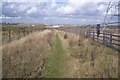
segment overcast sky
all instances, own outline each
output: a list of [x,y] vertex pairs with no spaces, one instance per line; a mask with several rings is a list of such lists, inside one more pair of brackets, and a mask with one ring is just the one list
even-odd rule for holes
[[[106,14],[106,10],[110,0],[3,0],[2,3],[1,5],[0,3],[0,7],[2,7],[2,15],[0,15],[0,18],[1,16],[3,22],[12,22],[29,23],[43,23],[43,24],[47,21],[48,24],[93,24],[102,23],[105,15]],[[114,9],[114,6],[113,9],[110,10],[108,14],[110,15],[118,12]],[[114,21],[118,19],[114,17],[110,18],[110,16],[109,15],[108,20],[109,21]],[[115,5],[118,0],[113,0],[111,4],[111,5]]]

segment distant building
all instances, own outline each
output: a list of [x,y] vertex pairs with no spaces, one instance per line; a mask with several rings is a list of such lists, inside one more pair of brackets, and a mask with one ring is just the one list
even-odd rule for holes
[[37,25],[32,25],[32,27],[33,27]]
[[57,28],[61,26],[58,25],[53,25],[53,28]]

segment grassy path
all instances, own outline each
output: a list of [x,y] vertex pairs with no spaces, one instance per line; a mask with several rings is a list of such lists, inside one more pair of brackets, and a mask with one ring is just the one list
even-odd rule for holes
[[2,56],[3,68],[3,77],[6,78],[6,77],[11,78],[24,78],[22,77],[29,78],[76,78],[118,78],[118,55],[119,53],[107,47],[92,41],[92,40],[82,37],[80,37],[80,42],[79,43],[80,45],[78,46],[78,40],[79,36],[77,36],[73,34],[68,33],[68,36],[65,40],[64,37],[64,33],[63,31],[55,30],[44,30],[46,31],[36,32],[35,32],[19,40],[12,41],[11,43],[5,44],[2,48],[2,52],[5,54]]
[[65,73],[64,69],[66,64],[66,59],[64,50],[60,39],[57,33],[56,37],[55,46],[53,50],[53,52],[50,56],[46,62],[47,70],[47,77],[54,78],[59,78],[64,77],[64,71]]

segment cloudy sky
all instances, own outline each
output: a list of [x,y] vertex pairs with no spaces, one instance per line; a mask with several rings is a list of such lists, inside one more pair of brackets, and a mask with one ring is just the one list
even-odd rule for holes
[[[2,14],[0,16],[1,17],[3,22],[12,22],[29,23],[43,23],[47,22],[47,24],[93,24],[102,23],[104,19],[104,15],[105,17],[107,7],[110,1],[111,0],[3,0],[1,5],[0,6],[2,9]],[[117,9],[116,11],[114,7],[110,10],[108,14],[109,17],[108,18],[106,21],[110,21],[108,22],[117,20],[117,18],[115,17],[111,17],[110,18],[111,14],[117,13]],[[119,0],[113,0],[111,4],[112,5],[114,6],[118,1]]]

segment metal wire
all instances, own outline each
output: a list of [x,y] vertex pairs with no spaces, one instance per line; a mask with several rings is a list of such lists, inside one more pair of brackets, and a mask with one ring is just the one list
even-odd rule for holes
[[[106,26],[110,25],[111,24],[116,24],[120,23],[120,22],[110,22],[110,19],[111,21],[113,17],[117,15],[114,15],[118,12],[116,12],[118,9],[117,10],[118,4],[112,4],[114,5],[110,4],[113,2],[111,1],[110,1],[107,7],[106,13],[104,19],[103,24],[102,22],[103,28],[102,30],[105,30]],[[109,19],[106,23],[107,16],[108,18],[108,13],[111,9],[113,13],[114,14],[111,14]],[[119,2],[120,2],[120,1],[119,0]],[[114,7],[116,8],[113,8]]]
[[105,24],[105,21],[109,11],[109,6],[110,8],[111,1],[110,1],[107,7],[107,10],[105,15],[103,24]]

